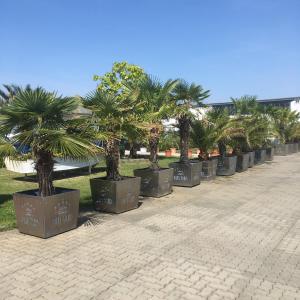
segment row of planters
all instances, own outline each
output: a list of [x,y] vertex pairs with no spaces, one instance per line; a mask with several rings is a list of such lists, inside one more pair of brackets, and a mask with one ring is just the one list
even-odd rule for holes
[[[73,229],[77,226],[80,191],[54,187],[53,180],[54,157],[71,158],[75,160],[84,159],[92,159],[104,151],[106,163],[106,177],[90,179],[92,198],[95,210],[113,213],[121,213],[138,207],[139,195],[155,197],[160,197],[172,192],[172,185],[191,187],[200,184],[201,179],[211,179],[218,175],[231,175],[238,171],[243,171],[255,164],[263,163],[266,159],[272,159],[271,140],[275,137],[283,143],[298,138],[298,120],[291,126],[291,121],[278,124],[272,120],[279,118],[277,110],[267,112],[261,111],[254,99],[233,99],[236,111],[234,116],[230,116],[227,110],[208,110],[204,116],[198,116],[193,112],[193,108],[203,106],[202,101],[209,96],[209,91],[196,84],[189,84],[181,80],[172,80],[162,83],[148,75],[140,67],[123,62],[114,64],[112,71],[102,76],[94,76],[99,83],[96,91],[90,93],[84,98],[63,98],[39,88],[35,89],[19,89],[0,109],[0,157],[18,157],[24,148],[32,150],[39,189],[14,193],[14,200],[18,228],[20,232],[45,238]],[[134,170],[134,177],[124,177],[119,173],[120,153],[120,141],[125,140],[132,144],[147,144],[150,151],[149,168]],[[161,168],[158,159],[158,148],[161,142],[160,137],[164,130],[163,119],[175,118],[177,122],[172,135],[179,136],[180,159],[168,168]],[[84,106],[92,112],[87,116],[74,117],[74,112],[80,104]],[[189,159],[189,145],[200,149],[198,159]],[[220,154],[217,158],[210,158],[209,153],[217,146]],[[98,146],[100,141],[104,141],[104,147]],[[282,130],[284,124],[288,130]]]

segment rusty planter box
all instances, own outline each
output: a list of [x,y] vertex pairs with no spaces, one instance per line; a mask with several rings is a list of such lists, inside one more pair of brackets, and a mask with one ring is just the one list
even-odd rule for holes
[[276,146],[275,144],[274,155],[281,156],[285,156],[289,154],[289,148],[288,144],[277,144]]
[[192,187],[200,184],[200,178],[202,170],[202,163],[199,161],[194,161],[190,160],[188,163],[178,162],[176,162],[169,164],[170,168],[174,168],[173,179],[173,185],[178,186],[188,187]]
[[264,149],[257,149],[259,150],[255,150],[255,156],[254,163],[255,165],[259,165],[265,163],[266,157],[266,150]]
[[95,210],[100,211],[112,213],[120,213],[134,209],[138,207],[141,179],[140,177],[122,177],[122,180],[116,181],[108,180],[104,177],[102,178],[96,178],[90,179],[91,192],[94,208]]
[[236,171],[239,172],[243,172],[247,170],[249,166],[249,160],[250,154],[248,153],[244,153],[237,155]]
[[134,170],[134,175],[141,178],[141,184],[140,195],[144,196],[155,197],[161,197],[171,193],[172,189],[173,174],[174,170],[171,168],[162,168],[158,170],[154,170],[149,168],[144,168],[142,169],[138,169]]
[[216,177],[216,173],[218,160],[216,159],[212,159],[210,160],[202,161],[202,165],[201,180],[206,181],[212,180]]
[[247,153],[249,153],[249,163],[248,168],[252,168],[254,165],[255,153],[256,152],[252,151]]
[[266,159],[264,160],[268,161],[272,161],[274,158],[274,148],[267,148],[266,151]]
[[220,176],[230,176],[234,174],[235,174],[236,170],[237,158],[237,156],[226,156],[225,158],[219,157],[218,162],[217,171],[217,175]]
[[37,190],[31,190],[22,192],[18,192],[13,195],[13,199],[15,210],[18,230],[22,233],[43,238],[48,238],[53,236],[73,229],[77,227],[79,209],[80,191],[78,190],[65,189],[61,188],[55,188],[56,194],[47,197],[37,196]]

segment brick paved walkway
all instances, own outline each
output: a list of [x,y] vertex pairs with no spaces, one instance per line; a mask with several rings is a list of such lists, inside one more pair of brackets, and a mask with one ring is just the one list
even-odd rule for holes
[[0,234],[0,299],[140,299],[197,299],[300,299],[300,154],[295,154],[288,157],[276,157],[274,162],[256,167],[243,174],[237,174],[230,178],[218,178],[215,182],[205,183],[192,189],[186,188],[175,188],[175,193],[161,199],[146,199],[139,209],[120,215],[97,215],[76,230],[45,240],[23,235],[14,230]]

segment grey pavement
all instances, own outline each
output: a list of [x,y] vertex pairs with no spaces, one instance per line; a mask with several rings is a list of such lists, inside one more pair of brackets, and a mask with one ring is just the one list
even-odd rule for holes
[[77,229],[46,240],[20,234],[16,230],[0,233],[0,299],[140,299],[174,299],[270,299],[300,299],[300,153],[286,157],[275,157],[274,161],[251,169],[244,173],[237,174],[229,178],[218,177],[214,182],[205,183],[193,188],[184,188],[176,187],[173,194],[159,199],[142,199],[142,205],[138,209],[119,215],[96,214],[90,217]]

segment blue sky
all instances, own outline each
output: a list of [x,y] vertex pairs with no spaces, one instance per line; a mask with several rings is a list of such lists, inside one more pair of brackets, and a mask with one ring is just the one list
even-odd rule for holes
[[171,78],[181,78],[198,83],[211,90],[211,96],[208,102],[225,101],[232,97],[238,97],[245,94],[257,95],[260,99],[278,97],[300,96],[300,0],[127,0],[0,0],[1,15],[0,20],[1,45],[0,50],[0,84],[9,83],[39,85],[66,95],[85,94],[97,85],[92,79],[94,74],[100,75],[110,70],[113,61],[127,61],[141,66],[148,72],[164,80]]

